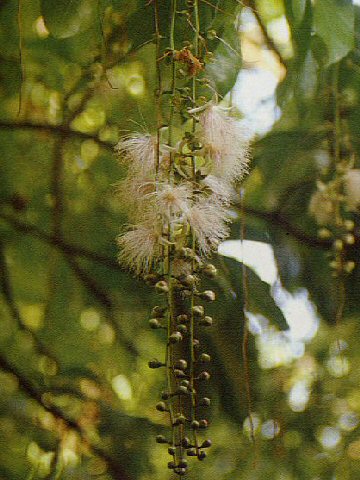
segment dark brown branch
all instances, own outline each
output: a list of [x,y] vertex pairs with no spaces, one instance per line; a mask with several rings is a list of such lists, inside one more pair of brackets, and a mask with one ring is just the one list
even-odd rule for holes
[[51,134],[61,134],[65,136],[63,137],[69,138],[92,139],[109,152],[113,153],[113,144],[101,140],[95,135],[77,131],[73,130],[67,126],[61,125],[56,125],[36,124],[29,122],[9,122],[2,120],[4,121],[0,121],[0,129],[7,130],[13,130],[18,129],[23,130],[38,131]]
[[62,239],[56,237],[43,231],[36,226],[21,221],[3,212],[0,212],[0,219],[4,220],[16,230],[20,232],[34,237],[48,244],[57,248],[66,254],[78,256],[95,262],[104,266],[118,271],[123,270],[119,264],[112,258],[89,250],[83,247],[66,242]]
[[87,437],[86,433],[76,420],[72,419],[58,407],[44,400],[43,392],[38,391],[30,381],[17,370],[14,366],[10,364],[4,356],[0,353],[0,368],[4,371],[13,375],[16,377],[20,388],[27,396],[34,400],[44,409],[53,415],[58,419],[63,421],[67,426],[69,428],[77,432],[82,440],[89,448],[92,453],[97,456],[102,458],[107,464],[114,479],[119,480],[129,480],[129,477],[120,465],[104,450],[100,447],[92,443]]

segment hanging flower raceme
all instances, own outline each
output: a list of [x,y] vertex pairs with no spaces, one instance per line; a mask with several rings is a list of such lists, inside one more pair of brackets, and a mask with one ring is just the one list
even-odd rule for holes
[[[158,436],[156,442],[166,444],[171,458],[168,467],[180,476],[186,473],[190,456],[203,460],[212,441],[202,437],[209,423],[204,416],[211,400],[203,395],[204,385],[210,378],[207,366],[211,360],[209,354],[205,352],[198,337],[202,329],[212,326],[213,320],[206,312],[206,303],[216,301],[216,294],[211,290],[201,290],[201,277],[215,278],[217,272],[215,266],[207,262],[207,258],[229,234],[230,206],[235,197],[234,183],[243,178],[249,167],[249,142],[245,131],[230,109],[223,108],[211,101],[205,105],[196,99],[196,76],[204,74],[205,61],[198,46],[186,50],[188,62],[201,64],[201,68],[187,68],[188,81],[192,86],[192,97],[188,97],[190,87],[176,89],[177,73],[183,71],[184,50],[172,52],[171,60],[174,73],[168,115],[170,124],[166,127],[158,120],[157,135],[137,133],[129,134],[121,139],[116,148],[121,164],[127,166],[127,176],[117,185],[117,196],[120,202],[127,206],[129,221],[133,223],[117,240],[120,249],[119,258],[120,263],[153,286],[162,299],[152,310],[148,326],[166,336],[165,358],[150,360],[149,368],[166,368],[166,386],[155,409],[168,415],[171,432],[170,437]],[[195,45],[197,45],[201,34],[197,31]],[[170,56],[168,51],[160,59]],[[195,12],[193,3],[189,11]],[[169,44],[175,44],[173,36]],[[158,118],[164,113],[158,111]]]

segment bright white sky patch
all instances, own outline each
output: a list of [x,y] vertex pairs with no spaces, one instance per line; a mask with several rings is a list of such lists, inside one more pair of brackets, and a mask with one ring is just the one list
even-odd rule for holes
[[255,271],[260,278],[271,286],[274,300],[281,309],[290,327],[288,332],[277,332],[271,327],[267,328],[259,317],[257,327],[255,319],[256,315],[248,315],[256,327],[252,329],[253,333],[260,333],[257,342],[260,355],[260,363],[263,368],[270,368],[289,363],[294,359],[301,357],[306,349],[304,343],[312,339],[317,332],[319,321],[314,307],[308,297],[308,292],[304,289],[291,294],[281,286],[279,279],[272,246],[263,242],[247,240],[243,242],[239,240],[230,240],[222,243],[219,247],[220,254],[244,263]]

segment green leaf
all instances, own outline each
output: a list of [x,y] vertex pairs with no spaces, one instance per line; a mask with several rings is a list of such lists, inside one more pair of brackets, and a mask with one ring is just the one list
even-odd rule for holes
[[96,21],[97,5],[96,0],[41,0],[41,11],[44,18],[45,25],[53,36],[61,39],[73,36],[80,32],[85,30],[91,26]]
[[354,7],[350,0],[317,0],[314,6],[314,30],[323,40],[327,47],[328,54],[327,65],[330,65],[339,61],[351,51],[354,47]]
[[295,24],[298,25],[302,22],[304,15],[306,7],[307,0],[292,0],[292,4],[291,5]]

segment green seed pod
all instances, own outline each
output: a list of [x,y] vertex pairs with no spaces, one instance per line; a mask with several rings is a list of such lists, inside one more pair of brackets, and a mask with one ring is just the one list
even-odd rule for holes
[[202,353],[199,358],[199,361],[203,363],[207,363],[211,361],[211,358],[209,354],[203,353]]
[[211,402],[211,400],[207,397],[202,398],[199,402],[200,407],[201,406],[205,406],[206,407],[210,406]]
[[212,444],[211,440],[210,439],[206,439],[201,445],[200,448],[209,448]]
[[204,451],[200,451],[202,452],[199,452],[198,457],[199,460],[201,461],[205,459],[206,457],[206,453]]
[[217,271],[216,267],[212,264],[207,264],[203,267],[202,271],[207,277],[211,278],[215,278],[217,275]]
[[208,316],[206,316],[200,320],[199,323],[200,325],[209,327],[213,325],[213,321],[212,317]]
[[175,363],[175,367],[176,369],[185,370],[187,368],[187,364],[186,360],[182,359],[180,359]]
[[161,412],[163,412],[168,411],[165,403],[161,401],[156,404],[156,409]]
[[208,421],[204,419],[203,419],[199,421],[199,427],[200,429],[204,429],[208,427]]
[[210,302],[215,301],[216,297],[215,292],[214,292],[210,290],[206,290],[206,291],[199,293],[199,297],[204,300]]
[[167,439],[162,435],[157,435],[156,438],[156,443],[163,444],[168,443]]
[[156,318],[151,318],[149,321],[149,325],[151,329],[158,329],[162,327],[162,326],[158,319]]
[[151,360],[153,361],[149,361],[148,364],[149,368],[150,368],[154,369],[159,368],[163,366],[165,366],[165,364],[164,363],[159,361],[160,360]]
[[181,341],[182,341],[183,338],[181,333],[177,331],[177,332],[172,333],[169,338],[169,342],[173,344],[178,343]]
[[197,453],[195,448],[189,448],[187,451],[187,455],[190,456],[197,456]]
[[166,281],[158,281],[155,286],[156,291],[160,294],[164,293],[168,293],[169,290],[168,285]]
[[210,375],[209,372],[205,371],[204,371],[200,373],[198,377],[198,380],[202,381],[203,380],[207,381],[208,380],[210,379]]
[[192,312],[194,316],[194,317],[199,318],[203,317],[205,312],[204,311],[204,307],[200,305],[198,305],[193,307],[192,308]]

